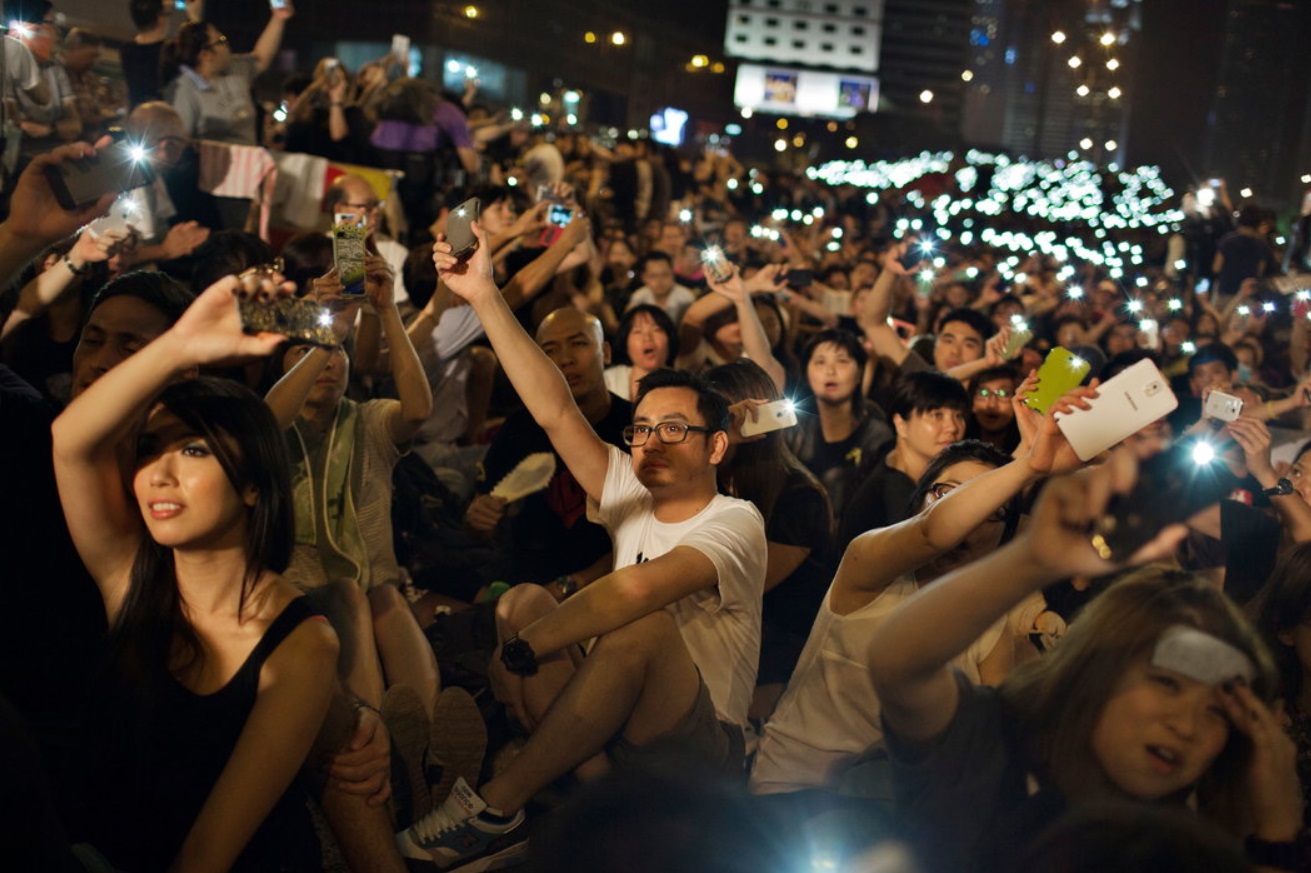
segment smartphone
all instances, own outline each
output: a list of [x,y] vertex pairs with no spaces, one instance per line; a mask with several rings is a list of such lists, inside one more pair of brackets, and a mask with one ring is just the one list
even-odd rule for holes
[[269,0],[271,10],[281,10],[287,7],[287,0]]
[[564,227],[570,223],[574,216],[573,210],[557,201],[551,201],[547,214],[547,227],[543,229],[539,239],[539,244],[544,247],[548,247],[554,244],[562,234]]
[[1047,409],[1063,395],[1081,383],[1090,370],[1091,364],[1064,348],[1058,346],[1050,351],[1037,372],[1038,383],[1034,391],[1023,399],[1025,404],[1039,413],[1046,414]]
[[732,278],[733,272],[732,264],[728,260],[719,246],[710,245],[702,253],[701,262],[705,272],[711,281],[717,283],[723,283]]
[[1033,331],[1027,327],[1013,327],[1003,351],[1003,357],[1007,360],[1011,359],[1034,338]]
[[334,330],[332,312],[308,298],[281,297],[270,303],[264,303],[251,300],[242,301],[239,306],[243,329],[249,333],[272,332],[322,347],[334,347],[339,344]]
[[470,224],[480,216],[480,200],[475,197],[465,201],[452,209],[447,218],[446,240],[452,247],[452,253],[457,259],[464,260],[473,254],[477,247],[478,242]]
[[408,36],[400,34],[394,34],[391,41],[391,54],[399,63],[407,63],[410,49],[411,41]]
[[1164,417],[1178,407],[1178,401],[1169,386],[1169,381],[1150,360],[1143,359],[1098,387],[1098,397],[1089,401],[1091,407],[1057,415],[1057,423],[1076,454],[1082,461],[1088,461],[1150,424]]
[[756,409],[757,417],[753,422],[749,414],[744,420],[740,429],[742,436],[753,436],[795,426],[798,422],[792,400],[785,399],[764,404]]
[[1225,422],[1231,422],[1240,417],[1244,404],[1242,399],[1220,391],[1213,390],[1208,395],[1203,408],[1203,417]]
[[120,140],[101,150],[93,157],[69,159],[45,168],[45,173],[55,197],[63,208],[70,211],[95,202],[109,192],[124,192],[152,184],[155,177],[146,150],[139,145]]
[[1182,439],[1141,464],[1136,485],[1129,494],[1116,497],[1093,529],[1092,543],[1105,560],[1123,560],[1156,536],[1166,525],[1184,520],[1225,497],[1238,486],[1238,480],[1216,456],[1204,437]]
[[790,287],[796,289],[804,289],[810,287],[814,282],[814,274],[813,270],[805,269],[789,269],[785,276],[786,284]]
[[1148,350],[1156,351],[1160,349],[1160,334],[1159,323],[1154,319],[1140,319],[1138,326],[1139,330],[1138,341],[1139,347]]
[[186,0],[174,0],[174,10],[186,12]]
[[343,295],[362,296],[364,292],[366,245],[367,230],[363,216],[347,213],[335,213],[332,232],[334,263],[338,272],[338,278],[344,288]]
[[108,232],[130,233],[134,231],[133,223],[141,220],[138,206],[134,198],[125,194],[116,199],[106,214],[86,226],[93,236],[100,236]]

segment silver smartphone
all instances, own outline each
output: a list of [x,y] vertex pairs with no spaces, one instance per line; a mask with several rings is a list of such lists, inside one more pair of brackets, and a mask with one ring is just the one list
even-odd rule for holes
[[756,418],[754,422],[749,414],[745,418],[740,429],[742,436],[754,436],[797,425],[797,419],[793,402],[785,399],[764,404],[756,409]]

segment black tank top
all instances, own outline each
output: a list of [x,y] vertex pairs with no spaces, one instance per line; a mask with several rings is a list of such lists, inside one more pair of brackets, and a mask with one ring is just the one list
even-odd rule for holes
[[[147,708],[139,696],[119,693],[100,704],[103,721],[95,760],[88,763],[88,795],[101,799],[86,809],[84,840],[99,848],[117,868],[142,873],[167,870],[233,751],[257,698],[260,672],[266,660],[298,625],[318,613],[301,597],[290,602],[276,618],[230,681],[212,694],[198,695],[170,677],[160,699]],[[231,870],[236,871],[292,871],[321,869],[318,846],[306,804],[307,793],[295,782],[281,798]],[[94,737],[97,725],[94,720],[89,725]],[[120,709],[104,711],[106,705]]]

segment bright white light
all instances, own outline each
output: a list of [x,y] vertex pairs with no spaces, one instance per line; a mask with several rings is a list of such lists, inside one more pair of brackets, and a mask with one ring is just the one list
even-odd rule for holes
[[524,115],[522,110],[516,107],[511,109],[510,114],[511,120],[516,121],[520,121],[523,119]]
[[1251,316],[1251,310],[1250,306],[1246,305],[1242,305],[1237,308],[1237,314],[1240,316],[1245,318]]
[[927,104],[932,102],[935,96],[933,91],[929,89],[926,89],[919,93],[919,99],[922,103]]
[[1115,151],[1118,149],[1118,145],[1117,141],[1113,140],[1107,140],[1104,145],[1107,151]]
[[1172,312],[1177,312],[1182,310],[1183,304],[1182,300],[1178,298],[1171,298],[1168,302],[1168,309]]
[[1104,46],[1108,47],[1116,42],[1116,35],[1111,32],[1106,32],[1100,39],[1100,43]]
[[1268,313],[1272,313],[1275,311],[1276,307],[1275,303],[1270,301],[1266,301],[1262,305],[1263,312]]
[[453,73],[458,73],[461,69],[461,65],[459,61],[455,60],[449,60],[446,65],[447,71]]
[[1107,59],[1106,68],[1111,71],[1114,71],[1118,69],[1121,63],[1115,58]]
[[1081,139],[1079,143],[1080,147],[1086,150],[1091,149],[1094,143],[1091,138],[1086,137]]
[[1126,305],[1126,309],[1131,313],[1137,313],[1141,311],[1143,307],[1143,302],[1139,299],[1135,298],[1129,300]]
[[1063,44],[1066,40],[1066,36],[1063,32],[1058,30],[1051,34],[1051,39],[1054,44]]
[[973,79],[974,75],[971,70],[964,70],[961,74],[961,79],[965,82],[969,82]]
[[1077,285],[1070,285],[1067,289],[1067,298],[1077,300],[1082,299],[1084,295],[1084,291],[1082,287]]
[[1114,86],[1109,89],[1107,93],[1110,98],[1114,100],[1119,98],[1122,94],[1122,90],[1117,86]]
[[1253,191],[1250,187],[1246,187],[1240,190],[1240,195],[1245,198],[1249,198],[1253,196]]
[[129,156],[131,160],[138,163],[144,161],[148,156],[148,152],[146,148],[141,145],[137,144],[129,147]]
[[1192,460],[1199,466],[1204,466],[1209,464],[1215,459],[1216,453],[1214,448],[1209,442],[1199,441],[1194,446],[1192,453]]
[[465,66],[464,73],[466,79],[476,79],[478,76],[478,71],[476,67],[470,66]]
[[787,148],[787,142],[783,139],[779,139],[775,141],[774,146],[775,150],[779,152],[785,152]]
[[1196,345],[1191,341],[1186,341],[1181,344],[1181,351],[1187,354],[1193,354],[1196,350]]
[[1072,369],[1077,369],[1083,367],[1087,362],[1083,359],[1077,356],[1072,355],[1069,362]]
[[1153,319],[1143,319],[1139,321],[1139,330],[1145,332],[1151,332],[1157,330],[1159,327],[1158,323]]
[[689,209],[681,209],[679,213],[679,220],[684,223],[688,223],[692,221],[693,217],[693,212]]
[[1081,66],[1082,62],[1081,58],[1076,55],[1071,57],[1068,61],[1068,66],[1072,69],[1077,69]]
[[741,117],[744,119],[750,119],[753,115],[753,111],[751,107],[745,107],[741,109]]
[[320,326],[325,327],[330,327],[333,323],[333,317],[330,311],[324,310],[319,313],[317,320]]
[[1085,84],[1081,84],[1076,90],[1076,94],[1081,97],[1085,97],[1089,95],[1091,89]]

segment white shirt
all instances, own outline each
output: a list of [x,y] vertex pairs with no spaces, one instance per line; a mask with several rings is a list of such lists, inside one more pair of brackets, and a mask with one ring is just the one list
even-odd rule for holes
[[[873,687],[865,651],[886,617],[918,591],[914,579],[908,575],[897,580],[870,602],[846,615],[835,614],[830,607],[831,587],[825,597],[795,671],[782,698],[763,729],[750,780],[750,791],[759,794],[783,793],[813,788],[837,789],[844,773],[872,747],[882,747],[881,707]],[[979,665],[1002,639],[1004,620],[994,625],[964,653],[949,662],[976,684],[980,683]]]
[[684,522],[664,523],[654,517],[654,499],[632,470],[632,458],[614,446],[609,446],[609,462],[599,506],[589,501],[589,518],[605,526],[614,544],[614,567],[621,568],[659,557],[679,546],[692,547],[710,559],[716,570],[716,583],[668,605],[692,658],[707,686],[719,719],[745,727],[757,675],[761,640],[761,613],[767,554],[763,519],[756,507],[748,501],[717,494],[699,513]]
[[663,303],[659,302],[654,293],[647,286],[643,286],[634,292],[625,311],[644,304],[654,305],[663,309],[670,318],[676,329],[681,323],[682,317],[686,311],[696,299],[696,295],[686,287],[679,285],[675,285]]

